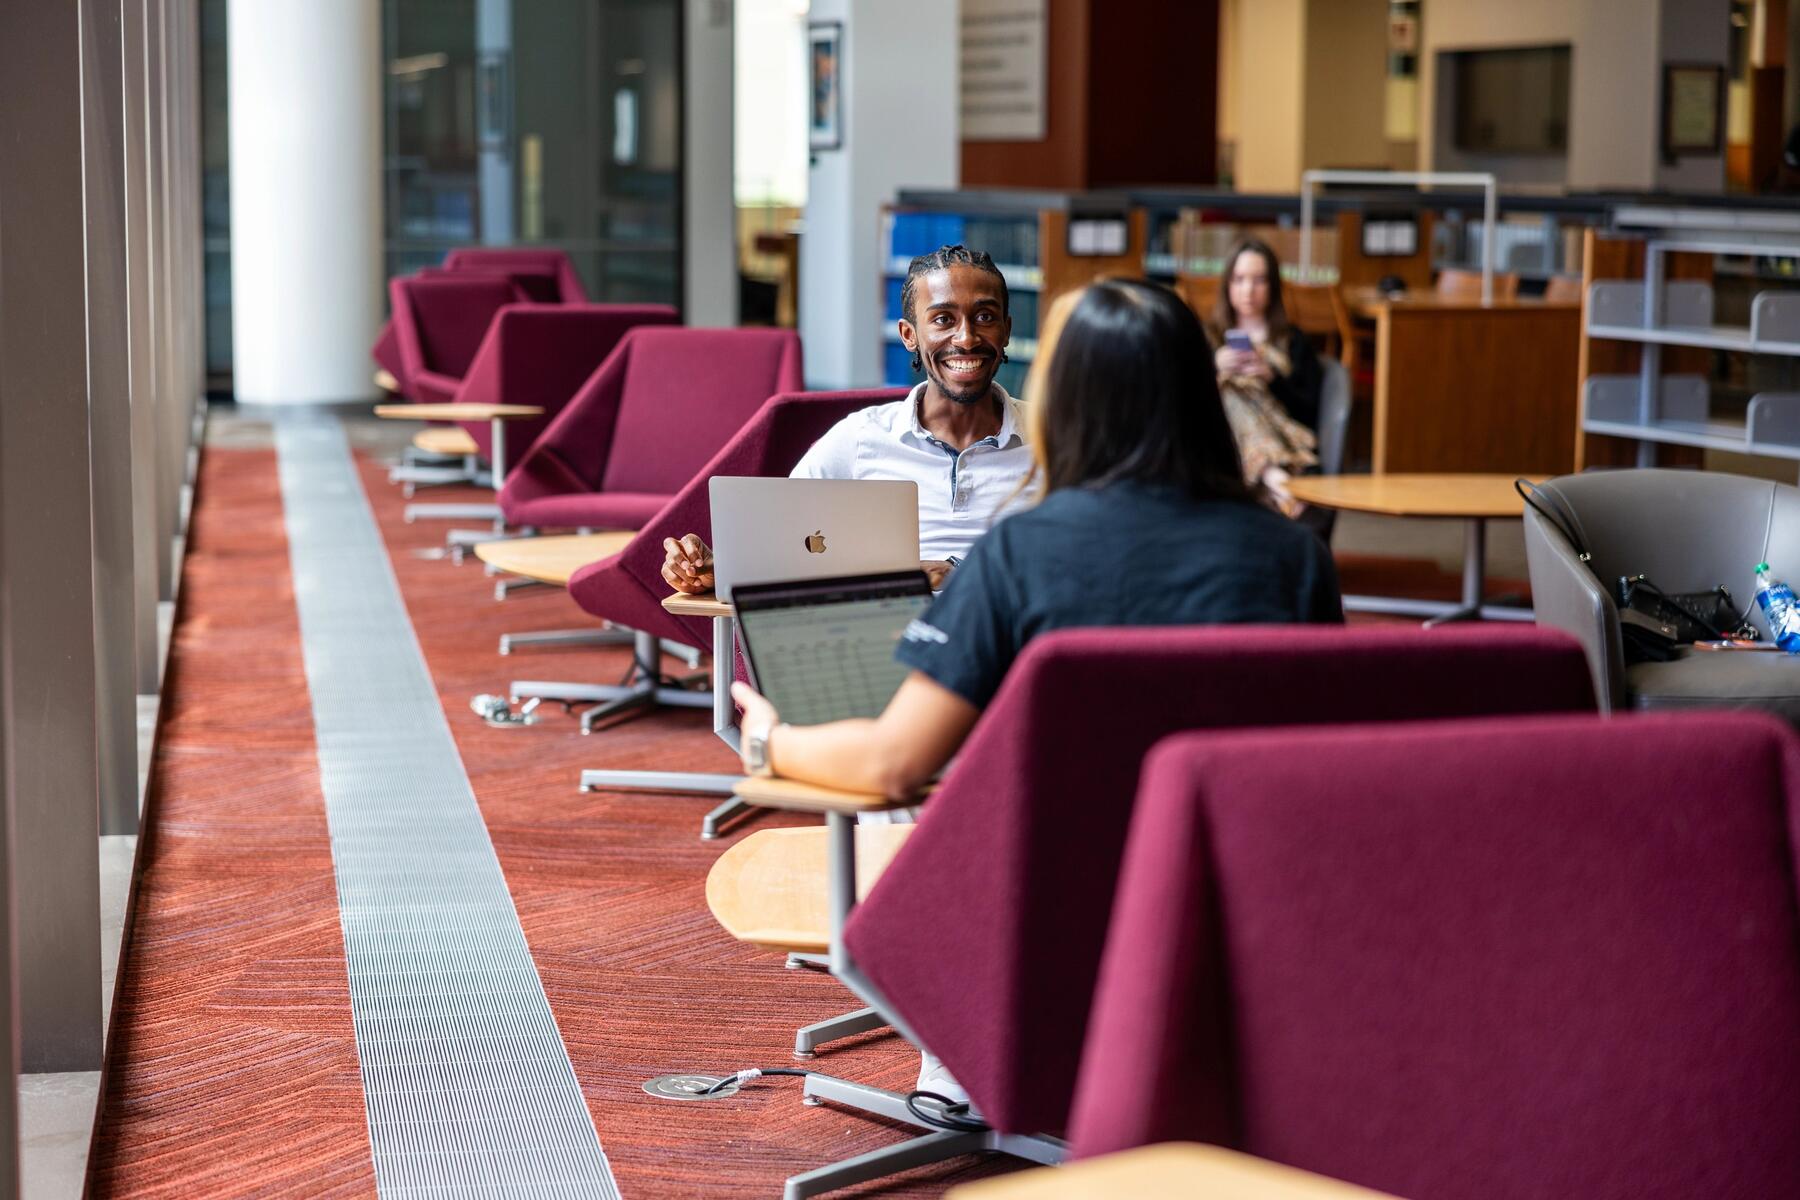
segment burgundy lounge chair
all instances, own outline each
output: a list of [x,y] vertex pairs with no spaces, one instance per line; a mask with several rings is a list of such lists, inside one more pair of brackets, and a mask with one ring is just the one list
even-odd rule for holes
[[[1592,712],[1594,702],[1584,659],[1572,638],[1531,628],[1251,627],[1068,629],[1034,639],[1013,667],[906,842],[859,905],[850,861],[855,813],[869,807],[869,797],[819,797],[817,788],[784,793],[781,780],[746,783],[758,803],[827,812],[826,837],[834,883],[829,906],[831,971],[872,1008],[811,1027],[856,1032],[886,1020],[938,1056],[967,1090],[991,1131],[950,1136],[933,1134],[789,1178],[789,1195],[803,1196],[976,1150],[1000,1150],[1043,1163],[1060,1159],[1067,1117],[1141,760],[1164,734],[1188,729],[1312,724],[1494,713]],[[921,1123],[899,1095],[815,1073],[803,1085],[807,1097],[861,1108],[916,1127]],[[729,852],[741,856],[756,838],[793,837],[799,830],[756,833]]]
[[[1305,627],[1067,630],[1033,641],[1010,672],[907,843],[847,924],[844,943],[885,1004],[877,1005],[944,1061],[994,1128],[1015,1134],[1061,1133],[1065,1128],[1141,758],[1165,734],[1181,730],[1594,710],[1585,658],[1573,638],[1533,628],[1472,627],[1449,629]],[[920,896],[954,896],[939,916],[921,913]]]
[[[620,553],[577,570],[567,586],[571,598],[587,614],[639,632],[639,662],[653,664],[658,640],[711,650],[728,663],[734,658],[729,623],[671,615],[661,605],[671,590],[661,577],[662,539],[695,532],[710,542],[711,518],[708,484],[713,475],[785,477],[813,443],[842,418],[865,407],[891,402],[907,394],[901,389],[785,394],[771,397],[727,444],[705,463]],[[582,772],[582,789],[649,788],[729,796],[740,776],[600,770]],[[616,704],[608,713],[657,701],[653,672],[645,670],[635,681],[619,689],[582,688],[583,697]],[[728,698],[712,696],[716,730],[729,741],[736,717]],[[568,685],[513,681],[512,696],[561,695]],[[714,837],[719,823],[743,807],[729,798],[703,821],[702,836]],[[586,714],[584,727],[590,728],[600,714]]]
[[1793,1196],[1800,1187],[1800,926],[1794,856],[1800,849],[1800,738],[1773,717],[1738,713],[1676,716],[1516,718],[1409,726],[1171,737],[1145,762],[1075,1106],[1074,1150],[1082,1156],[1173,1137],[1209,1141],[1416,1200],[1579,1197],[1589,1200]]
[[[526,303],[503,306],[492,321],[455,395],[456,402],[534,405],[546,409],[543,417],[509,422],[506,431],[506,453],[513,462],[520,462],[562,409],[631,329],[647,325],[675,325],[679,318],[674,309],[661,305],[549,305]],[[487,421],[458,422],[474,440],[483,459],[491,453],[491,427]]]
[[586,303],[589,298],[566,252],[554,249],[519,247],[462,247],[449,252],[443,264],[445,271],[499,273],[511,277],[531,301],[543,303],[571,304]]
[[398,376],[407,397],[417,403],[445,403],[453,400],[495,315],[503,307],[521,299],[515,285],[503,276],[470,274],[466,276],[436,275],[392,279],[388,285],[393,312],[392,324],[403,369]]
[[648,521],[728,442],[771,395],[801,390],[801,344],[793,331],[769,329],[648,329],[632,329],[510,472],[499,498],[508,525],[542,528],[638,529]]

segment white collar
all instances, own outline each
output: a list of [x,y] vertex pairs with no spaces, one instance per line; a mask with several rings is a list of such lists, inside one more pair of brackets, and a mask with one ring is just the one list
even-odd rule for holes
[[[1023,445],[1019,407],[1021,402],[1010,396],[1001,385],[996,382],[991,385],[991,392],[1001,403],[1001,427],[993,438],[994,444],[1001,449],[1009,448],[1016,442]],[[923,426],[919,413],[927,381],[914,386],[906,401],[911,424],[911,432],[920,440],[934,442],[940,441]]]

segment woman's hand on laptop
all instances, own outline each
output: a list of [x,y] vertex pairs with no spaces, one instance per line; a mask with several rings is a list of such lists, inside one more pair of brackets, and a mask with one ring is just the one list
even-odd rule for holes
[[665,581],[678,592],[696,594],[712,591],[714,587],[713,557],[709,547],[696,534],[688,534],[679,539],[664,538],[665,560],[661,572]]

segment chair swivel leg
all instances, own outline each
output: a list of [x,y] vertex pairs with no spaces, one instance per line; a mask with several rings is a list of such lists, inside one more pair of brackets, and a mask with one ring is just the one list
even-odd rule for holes
[[868,1031],[887,1027],[889,1023],[885,1017],[872,1007],[864,1008],[803,1027],[796,1032],[794,1056],[803,1059],[813,1057],[817,1048],[825,1043]]

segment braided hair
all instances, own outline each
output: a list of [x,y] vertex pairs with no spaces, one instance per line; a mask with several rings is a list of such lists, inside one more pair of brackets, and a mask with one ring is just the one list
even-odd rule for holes
[[[923,275],[955,265],[967,265],[990,274],[998,281],[1003,315],[1010,319],[1010,301],[1008,288],[1004,276],[986,252],[970,249],[960,244],[940,246],[937,250],[915,257],[910,261],[901,292],[902,317],[908,322],[916,326],[915,307],[916,282]],[[916,354],[911,365],[916,372],[923,366],[920,358]]]

